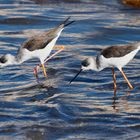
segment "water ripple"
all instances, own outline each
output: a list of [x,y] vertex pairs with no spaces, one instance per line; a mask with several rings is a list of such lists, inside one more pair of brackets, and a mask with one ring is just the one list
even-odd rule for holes
[[78,71],[82,60],[89,56],[97,55],[101,50],[109,45],[124,44],[140,40],[139,33],[139,10],[126,7],[116,0],[96,0],[92,1],[74,0],[53,1],[35,0],[6,0],[8,1],[1,0],[0,11],[0,55],[11,53],[15,55],[17,50],[26,39],[56,26],[67,17],[71,16],[72,19],[77,21],[64,30],[57,43],[65,45],[65,50],[47,63],[48,80],[45,79],[41,70],[39,72],[39,79],[40,83],[38,84],[33,74],[33,68],[40,62],[37,60],[33,60],[23,63],[22,65],[12,66],[0,69],[0,139],[11,140],[27,139],[34,140],[41,140],[45,139],[50,140],[83,140],[93,140],[102,139],[106,140],[110,139],[114,140],[119,139],[127,140],[132,139],[139,139],[140,113],[140,102],[139,104],[140,97],[139,92],[140,88],[139,59],[139,52],[136,57],[124,70],[134,87],[134,90],[130,91],[120,72],[116,68],[118,90],[117,91],[117,97],[113,98],[114,93],[113,88],[112,74],[110,69],[108,68],[101,72],[82,72],[76,80],[71,84],[68,83]]

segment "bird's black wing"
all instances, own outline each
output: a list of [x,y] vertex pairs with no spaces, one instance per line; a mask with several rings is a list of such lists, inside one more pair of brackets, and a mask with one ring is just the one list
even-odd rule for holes
[[105,58],[118,57],[122,57],[128,54],[134,50],[136,49],[136,47],[132,45],[128,46],[112,46],[102,50],[101,52],[101,56],[102,54]]
[[51,29],[51,31],[44,33],[41,35],[40,35],[33,37],[27,41],[23,43],[23,48],[25,48],[30,51],[32,51],[45,48],[57,35],[58,34],[55,34]]

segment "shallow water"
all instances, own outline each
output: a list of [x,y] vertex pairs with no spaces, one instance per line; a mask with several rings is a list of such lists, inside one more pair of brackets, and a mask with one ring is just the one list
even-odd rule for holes
[[140,52],[135,58],[124,70],[134,87],[134,90],[130,91],[118,70],[116,68],[118,90],[117,91],[117,98],[113,100],[113,87],[112,74],[109,68],[99,73],[87,72],[82,72],[76,80],[70,86],[68,83],[78,71],[80,67],[80,62],[87,56],[92,56],[97,54],[100,50],[108,45],[125,44],[140,40],[140,9],[135,9],[121,5],[117,0],[105,0],[83,1],[65,0],[61,1],[29,0],[0,0],[0,55],[8,53],[16,54],[16,51],[25,40],[36,33],[52,28],[56,26],[68,16],[77,21],[64,30],[57,43],[65,45],[66,49],[53,59],[49,61],[47,66],[48,78],[47,80],[43,78],[42,72],[40,70],[40,84],[37,83],[35,78],[33,75],[33,68],[40,62],[37,60],[31,60],[26,62],[19,66],[12,66],[0,69],[0,140],[87,140],[106,140],[110,139],[114,140],[119,139],[123,140],[140,139],[140,101],[140,72],[139,74],[140,66]]

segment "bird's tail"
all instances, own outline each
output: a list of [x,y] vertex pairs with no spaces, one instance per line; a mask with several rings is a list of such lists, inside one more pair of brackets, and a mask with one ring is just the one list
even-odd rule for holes
[[57,36],[59,36],[64,28],[69,25],[73,23],[74,22],[76,21],[72,20],[74,21],[69,21],[70,17],[69,17],[65,19],[60,25],[53,29],[53,34]]
[[140,42],[137,42],[138,49],[140,50]]
[[73,23],[74,22],[76,21],[72,20],[74,21],[69,21],[70,17],[67,18],[67,19],[60,24],[60,27],[62,24],[64,28],[65,27]]
[[130,44],[133,46],[134,46],[140,50],[140,42],[138,41],[135,42]]

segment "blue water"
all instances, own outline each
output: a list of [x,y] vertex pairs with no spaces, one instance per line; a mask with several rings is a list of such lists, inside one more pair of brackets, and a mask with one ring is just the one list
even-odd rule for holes
[[126,44],[140,40],[140,10],[125,6],[116,0],[90,0],[85,2],[84,0],[61,0],[57,1],[49,0],[0,0],[0,55],[8,53],[16,54],[16,51],[26,39],[37,33],[47,30],[56,26],[67,17],[71,15],[71,19],[77,21],[64,30],[56,44],[65,45],[65,50],[48,62],[47,66],[48,80],[45,79],[41,71],[39,72],[40,84],[37,83],[33,73],[33,68],[40,62],[37,60],[31,60],[17,66],[11,66],[0,69],[0,140],[119,140],[139,140],[140,138],[140,82],[140,52],[124,70],[135,89],[130,91],[120,72],[116,68],[118,90],[117,91],[117,97],[114,101],[113,94],[113,87],[112,74],[109,68],[101,72],[83,72],[70,86],[68,83],[79,70],[81,61],[88,56],[96,55],[102,49],[110,45]]

